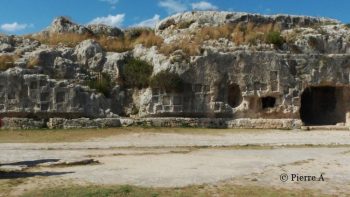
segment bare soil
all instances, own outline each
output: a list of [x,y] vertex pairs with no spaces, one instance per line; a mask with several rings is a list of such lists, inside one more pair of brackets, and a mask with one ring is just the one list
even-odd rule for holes
[[[91,129],[92,137],[86,133],[84,139],[75,136],[77,131],[65,131],[59,140],[41,131],[46,137],[50,143],[39,142],[34,138],[28,137],[25,143],[19,143],[18,137],[10,138],[11,135],[0,135],[0,141],[5,142],[0,144],[0,191],[0,196],[17,196],[32,190],[73,185],[98,185],[102,186],[126,184],[145,187],[159,187],[174,188],[205,184],[214,185],[239,185],[253,187],[255,186],[293,190],[311,190],[325,194],[350,195],[350,131],[312,131],[238,130],[145,129],[129,128],[127,130],[109,131],[99,130],[95,132],[107,132],[97,136]],[[314,176],[318,177],[322,174],[324,181],[291,181],[292,174],[296,174],[300,177],[309,176]],[[289,178],[285,183],[280,180],[280,175],[286,173]],[[62,142],[61,139],[68,139],[70,135],[73,139],[69,142]]]

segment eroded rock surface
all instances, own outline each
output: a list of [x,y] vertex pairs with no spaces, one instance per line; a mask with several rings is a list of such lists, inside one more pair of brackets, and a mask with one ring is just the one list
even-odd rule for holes
[[[346,124],[350,105],[346,98],[350,95],[349,83],[350,69],[349,55],[350,47],[350,29],[336,20],[301,16],[278,15],[270,16],[242,13],[220,12],[187,12],[166,18],[157,25],[154,33],[164,39],[164,44],[156,46],[137,45],[123,52],[109,51],[96,40],[99,37],[91,37],[74,47],[62,44],[51,46],[27,37],[0,35],[0,56],[16,55],[16,60],[11,68],[2,70],[0,74],[0,116],[21,117],[34,117],[53,118],[57,117],[88,118],[125,116],[140,117],[197,117],[241,119],[281,119],[292,120],[287,123],[293,125],[295,120],[301,121],[305,124]],[[125,66],[129,58],[141,59],[153,66],[152,76],[163,71],[174,73],[180,77],[184,84],[182,92],[168,91],[159,88],[149,87],[136,88],[125,85]],[[223,26],[240,27],[247,27],[278,27],[282,43],[271,43],[259,38],[259,34],[255,39],[240,43],[227,37],[212,38],[198,41],[198,33],[204,28],[218,28]],[[108,36],[112,39],[123,39],[124,31],[117,28],[103,25],[93,25],[85,26],[76,24],[63,17],[54,20],[51,26],[40,34],[76,34],[98,36]],[[106,90],[90,84],[109,79],[111,86]],[[164,47],[169,48],[186,40],[186,47],[175,47],[173,51],[166,53]],[[185,48],[199,45],[196,54],[191,53],[191,49]],[[256,126],[265,124],[256,121]],[[240,125],[240,121],[231,124]]]

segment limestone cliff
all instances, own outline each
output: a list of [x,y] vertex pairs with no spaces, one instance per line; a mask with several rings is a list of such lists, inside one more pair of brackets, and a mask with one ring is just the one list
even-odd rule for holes
[[[301,119],[308,124],[332,124],[344,122],[350,106],[347,98],[350,94],[348,87],[350,80],[350,28],[336,20],[301,16],[277,15],[271,16],[243,13],[211,12],[187,12],[169,17],[160,22],[154,31],[137,28],[123,30],[103,25],[82,26],[62,17],[55,19],[51,26],[42,32],[27,36],[0,35],[0,57],[8,57],[0,63],[0,116],[48,118],[53,117],[87,117],[91,118],[120,116],[189,117],[269,118],[278,118]],[[182,86],[180,91],[162,86],[176,82],[167,83],[166,79],[136,87],[127,84],[127,65],[131,58],[147,62],[152,68],[151,78],[166,73],[174,74],[178,76]],[[108,80],[108,84],[103,87],[89,84]]]

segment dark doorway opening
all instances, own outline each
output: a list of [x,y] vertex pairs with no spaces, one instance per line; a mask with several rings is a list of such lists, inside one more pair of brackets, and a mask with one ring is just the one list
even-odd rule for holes
[[301,101],[300,116],[302,121],[307,125],[334,125],[338,123],[345,122],[345,117],[346,115],[343,96],[343,88],[339,87],[339,88],[331,86],[326,86],[322,87],[309,87],[305,89],[301,96]]
[[276,99],[275,97],[267,96],[269,97],[265,97],[261,98],[261,105],[263,109],[271,108],[275,107],[276,103]]
[[228,91],[228,104],[233,108],[237,107],[241,104],[243,99],[242,96],[241,90],[239,86],[240,85],[234,84],[230,85],[229,84]]

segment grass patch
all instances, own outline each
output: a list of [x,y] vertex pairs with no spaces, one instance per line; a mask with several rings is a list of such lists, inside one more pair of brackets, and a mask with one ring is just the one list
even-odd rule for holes
[[111,196],[118,197],[123,197],[127,196],[134,197],[159,197],[200,196],[206,197],[215,196],[235,196],[268,197],[275,197],[284,196],[288,197],[297,196],[327,196],[311,190],[293,190],[269,188],[254,186],[242,186],[225,184],[213,187],[209,185],[192,186],[180,188],[146,188],[127,185],[121,186],[89,186],[87,187],[77,186],[62,188],[53,188],[41,190],[37,190],[25,193],[22,197],[52,197],[73,196],[77,197],[84,196],[94,196],[107,197]]
[[156,133],[168,133],[191,134],[195,134],[218,135],[227,133],[252,132],[265,132],[260,130],[234,129],[218,129],[196,128],[150,128],[130,127],[120,128],[96,129],[71,129],[41,130],[0,130],[0,143],[44,143],[67,142],[78,142],[91,139],[98,138],[102,138],[124,134],[143,133],[143,132]]
[[[10,196],[11,191],[16,187],[26,182],[25,181],[24,179],[17,179],[5,180],[1,180],[0,178],[0,197],[1,195],[4,196]],[[1,170],[0,172],[1,174]]]

